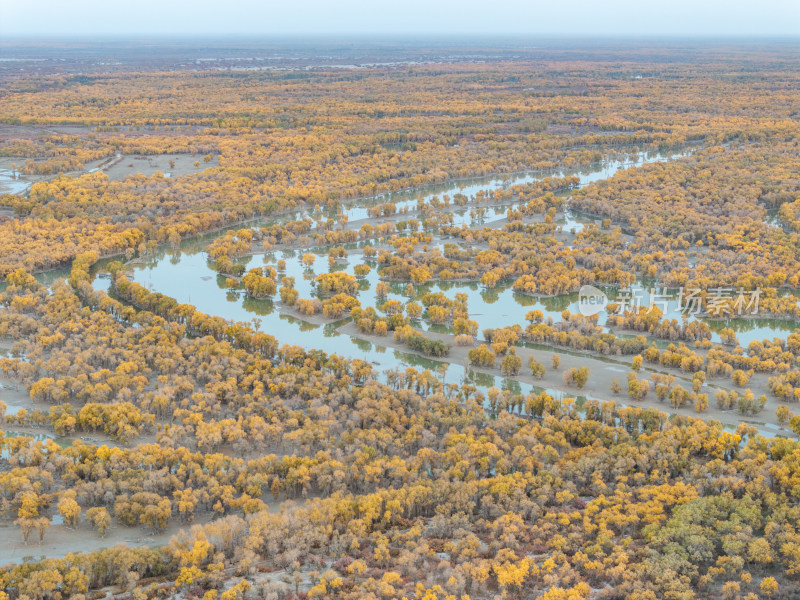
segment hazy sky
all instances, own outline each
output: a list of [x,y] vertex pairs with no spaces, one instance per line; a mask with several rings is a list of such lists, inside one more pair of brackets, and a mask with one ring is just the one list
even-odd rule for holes
[[0,37],[93,35],[106,37],[139,34],[164,35],[345,34],[460,33],[510,34],[637,35],[800,35],[800,0],[419,0],[33,0],[0,0]]

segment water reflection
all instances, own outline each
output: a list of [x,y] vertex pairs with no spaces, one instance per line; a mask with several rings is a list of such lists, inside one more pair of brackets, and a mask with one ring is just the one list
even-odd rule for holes
[[[163,249],[135,264],[131,277],[149,289],[174,297],[180,302],[194,305],[201,311],[234,320],[249,322],[254,317],[260,318],[257,328],[276,337],[280,343],[296,344],[351,358],[370,358],[382,369],[402,368],[409,366],[434,369],[442,363],[408,353],[388,351],[378,337],[371,341],[355,338],[337,331],[337,325],[316,323],[281,311],[273,300],[258,300],[247,297],[242,291],[227,289],[225,278],[213,272],[204,251],[210,241],[224,232],[218,232],[182,242],[179,249]],[[470,317],[478,322],[479,330],[526,323],[525,315],[531,310],[537,309],[555,321],[560,320],[562,311],[579,312],[577,293],[550,297],[534,297],[514,292],[509,284],[486,290],[475,282],[435,282],[416,287],[415,298],[431,291],[442,291],[452,298],[458,291],[467,294]],[[506,178],[485,178],[449,185],[429,186],[422,191],[394,193],[360,201],[339,210],[328,210],[322,213],[311,210],[299,210],[268,221],[253,221],[257,225],[290,221],[311,216],[335,218],[338,213],[345,214],[351,222],[369,217],[369,207],[385,202],[392,202],[402,209],[444,194],[472,196],[481,190],[493,190],[542,179],[544,174],[525,173]],[[247,269],[286,260],[286,270],[280,274],[294,277],[300,298],[314,298],[313,278],[328,269],[327,261],[317,260],[314,268],[308,269],[301,262],[302,253],[311,252],[326,258],[329,247],[318,247],[310,249],[278,251],[236,260]],[[783,335],[798,328],[798,323],[773,319],[737,319],[728,321],[709,321],[715,340],[720,342],[718,332],[727,326],[737,331],[741,343],[746,345],[750,340]],[[557,175],[577,174],[582,186],[610,177],[620,169],[651,162],[671,160],[690,154],[692,150],[676,154],[643,154],[610,161],[576,173],[553,173]],[[359,299],[364,307],[383,304],[374,291],[379,279],[375,262],[363,260],[363,243],[345,244],[349,258],[336,263],[332,269],[353,274],[356,264],[365,262],[373,268],[359,283]],[[581,228],[597,219],[567,210],[560,223],[564,229]],[[391,283],[387,298],[407,302],[406,283]],[[665,317],[681,320],[677,298],[668,298]],[[461,383],[464,368],[452,365],[445,376],[448,383]],[[455,210],[454,223],[470,223],[471,207]],[[648,282],[642,281],[634,287],[644,303],[649,303]],[[487,210],[484,219],[503,218],[508,205]],[[451,332],[449,326],[420,322],[421,327],[430,331]],[[619,290],[607,287],[606,292],[612,301],[618,298]],[[480,380],[501,382],[499,377],[476,375]],[[108,282],[99,278],[94,284],[99,288],[107,288]],[[608,315],[600,313],[598,323],[604,325]]]

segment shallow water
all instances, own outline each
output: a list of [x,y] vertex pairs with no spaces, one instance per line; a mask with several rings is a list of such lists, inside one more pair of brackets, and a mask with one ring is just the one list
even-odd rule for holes
[[[0,431],[3,436],[8,438],[15,437],[26,437],[31,438],[35,441],[43,442],[49,439],[53,440],[56,444],[64,448],[70,447],[72,444],[72,439],[60,436],[47,432],[38,432],[34,433],[28,432],[21,432],[13,430],[7,430],[5,431]],[[0,453],[0,457],[7,459],[10,455],[9,451],[6,449]]]
[[[200,311],[239,321],[250,322],[260,330],[275,336],[281,344],[295,344],[372,362],[377,370],[412,367],[436,369],[444,363],[339,333],[334,323],[320,324],[282,313],[274,301],[248,298],[243,291],[225,289],[225,278],[213,271],[204,251],[210,241],[222,234],[218,232],[183,242],[179,249],[162,249],[151,257],[133,265],[131,278],[150,289],[195,306]],[[536,309],[558,321],[562,311],[579,312],[578,294],[569,294],[546,298],[518,294],[508,285],[488,290],[473,282],[433,282],[416,288],[416,298],[430,291],[442,291],[452,299],[458,291],[467,293],[470,318],[478,322],[480,331],[516,323],[524,325],[526,312]],[[544,178],[541,174],[522,174],[507,178],[486,178],[446,185],[429,186],[422,190],[384,195],[358,202],[339,212],[353,221],[368,217],[368,207],[385,202],[415,208],[418,201],[459,193],[472,196],[481,190],[494,190]],[[247,269],[286,260],[286,275],[293,276],[300,298],[314,298],[313,277],[328,270],[327,246],[303,251],[281,251],[240,259]],[[773,319],[734,319],[727,321],[710,321],[715,341],[719,341],[718,331],[726,327],[734,329],[744,345],[755,339],[783,337],[798,327],[797,323]],[[621,160],[615,160],[578,173],[582,185],[608,178],[621,169],[649,162],[671,160],[691,154],[691,150],[677,154],[644,154]],[[482,388],[497,385],[526,393],[544,389],[466,370],[460,365],[449,365],[444,380],[449,383],[461,383],[468,380]],[[363,307],[380,304],[374,290],[379,279],[375,262],[366,261],[373,269],[362,282],[359,298]],[[364,261],[361,252],[362,243],[346,245],[349,260],[338,263],[333,269],[353,273],[354,266]],[[597,220],[567,211],[559,223],[566,229],[578,229]],[[263,223],[287,222],[312,215],[310,210],[290,213]],[[675,297],[666,301],[664,318],[682,318]],[[454,222],[471,224],[471,206],[455,210]],[[403,294],[406,284],[391,284],[388,298],[409,301]],[[488,208],[483,222],[505,217],[506,207]],[[313,252],[319,256],[311,270],[300,264],[303,252]],[[641,282],[634,289],[644,305],[649,303],[648,286]],[[422,322],[417,324],[421,329],[447,332],[449,327]],[[98,278],[94,285],[99,289],[108,289],[108,278]],[[618,299],[618,289],[605,288],[610,301]],[[606,321],[606,312],[600,312],[598,321],[602,326]],[[338,211],[330,211],[325,215],[333,217]],[[564,393],[546,390],[560,397]]]
[[[640,166],[647,163],[664,162],[688,156],[696,150],[691,148],[681,152],[666,153],[648,152],[626,155],[621,158],[606,161],[582,169],[553,171],[546,174],[536,171],[515,174],[504,177],[483,177],[451,183],[425,186],[421,189],[384,194],[349,204],[338,213],[346,215],[351,222],[369,218],[369,207],[388,202],[394,203],[397,208],[398,215],[402,215],[403,208],[414,209],[420,201],[428,202],[433,198],[448,195],[452,198],[456,194],[462,194],[471,198],[481,191],[489,191],[508,188],[517,185],[538,182],[550,177],[578,176],[578,187],[582,187],[601,180],[610,178],[620,170]],[[508,208],[518,206],[511,202],[495,207],[486,207],[486,215],[481,222],[488,222],[497,218],[503,218]],[[475,204],[454,210],[454,225],[471,224],[470,212]],[[565,229],[581,226],[587,221],[570,217],[563,222]],[[322,213],[327,217],[334,218],[337,213],[336,209]]]
[[22,194],[31,184],[30,182],[23,179],[18,179],[13,176],[13,172],[9,169],[0,168],[0,194]]

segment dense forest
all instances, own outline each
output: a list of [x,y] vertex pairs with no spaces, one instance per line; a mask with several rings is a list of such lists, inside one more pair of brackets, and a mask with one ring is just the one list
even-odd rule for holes
[[[580,49],[525,50],[513,56],[452,51],[455,59],[257,70],[190,68],[165,62],[162,68],[73,66],[54,72],[0,72],[0,190],[0,229],[0,525],[0,600],[340,598],[455,600],[502,597],[553,600],[790,599],[800,595],[800,56],[795,46],[606,47],[591,59]],[[145,283],[144,273],[193,253],[202,256],[202,274],[230,305],[261,307],[250,321],[208,311],[203,296],[191,302]],[[618,300],[637,286],[696,294],[697,318]],[[600,286],[612,297],[600,317],[569,309],[585,285]],[[344,342],[337,353],[319,348],[334,333],[371,349],[359,359]],[[498,316],[496,298],[507,292],[524,318]],[[296,338],[272,330],[278,322],[299,324]],[[766,319],[773,336],[743,338]],[[603,177],[586,176],[611,164],[623,166]],[[493,180],[533,174],[500,186]],[[319,346],[300,334],[317,331]]]

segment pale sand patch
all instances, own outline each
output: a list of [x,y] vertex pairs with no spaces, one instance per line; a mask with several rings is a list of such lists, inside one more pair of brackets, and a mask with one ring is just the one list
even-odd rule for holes
[[[721,410],[715,406],[713,395],[718,388],[744,390],[731,385],[730,380],[714,379],[706,383],[700,392],[709,394],[709,408],[700,414],[690,405],[675,410],[666,399],[663,403],[656,398],[653,383],[647,397],[641,401],[632,401],[627,393],[627,379],[632,357],[628,356],[617,356],[603,357],[567,349],[549,348],[545,350],[522,347],[515,347],[523,362],[521,374],[510,379],[563,393],[565,397],[585,396],[588,400],[613,401],[621,405],[657,409],[666,413],[720,421],[724,425],[736,428],[742,422],[756,426],[764,436],[782,435],[797,438],[791,431],[778,426],[775,411],[780,403],[767,394],[768,402],[760,413],[751,417],[740,415],[736,410]],[[337,329],[341,333],[404,352],[424,356],[402,343],[395,341],[392,335],[382,336],[365,335],[351,322]],[[439,339],[451,344],[450,355],[443,359],[431,359],[461,367],[469,364],[468,351],[480,342],[468,347],[453,345],[454,335],[425,331],[418,332],[432,339]],[[639,380],[650,379],[652,374],[671,374],[682,387],[691,390],[691,377],[679,371],[650,367],[645,364],[637,376]],[[583,389],[564,384],[562,376],[565,370],[585,366],[591,371],[588,381]],[[542,379],[533,378],[529,373],[528,362],[531,356],[545,366],[546,372]],[[766,376],[753,376],[748,386],[757,396],[766,392]],[[495,376],[501,376],[498,360],[496,369],[469,366],[470,370]],[[611,392],[610,386],[615,378],[623,389],[618,395]],[[558,354],[562,361],[557,371],[552,368],[552,354]]]

